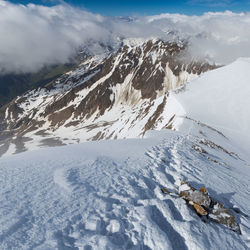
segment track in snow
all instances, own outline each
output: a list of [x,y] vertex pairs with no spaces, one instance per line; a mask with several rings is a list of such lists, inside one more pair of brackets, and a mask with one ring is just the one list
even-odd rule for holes
[[[193,144],[182,135],[170,133],[151,143],[152,148],[135,156],[126,141],[111,142],[99,144],[92,144],[94,149],[101,152],[92,154],[86,151],[89,144],[77,145],[38,152],[36,156],[30,153],[0,159],[1,196],[0,216],[0,249],[102,249],[106,247],[113,249],[202,249],[218,246],[222,249],[230,249],[233,245],[239,249],[247,249],[245,237],[248,233],[247,226],[249,219],[244,217],[237,217],[243,226],[243,237],[215,223],[206,224],[202,222],[196,214],[186,206],[185,201],[181,199],[163,195],[160,190],[162,186],[175,190],[181,180],[186,178],[194,187],[199,187],[204,184],[208,187],[208,191],[229,204],[231,197],[227,194],[217,195],[215,189],[219,190],[232,183],[236,185],[239,181],[239,175],[234,182],[228,184],[225,180],[231,176],[233,170],[210,162],[191,148]],[[238,206],[246,213],[239,203],[244,187],[235,186],[240,195],[235,200]],[[119,153],[115,152],[105,153],[104,146],[111,150],[109,145],[118,146]],[[210,171],[215,171],[218,176],[212,178]],[[212,188],[218,179],[223,183]],[[241,182],[242,185],[247,185],[247,180]]]

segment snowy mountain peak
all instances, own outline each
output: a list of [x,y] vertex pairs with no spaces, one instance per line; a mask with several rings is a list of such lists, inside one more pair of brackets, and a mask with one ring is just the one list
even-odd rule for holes
[[157,39],[150,40],[134,39],[128,39],[120,49],[106,57],[89,57],[73,71],[64,75],[44,88],[31,91],[17,98],[0,110],[0,117],[1,137],[4,144],[0,147],[3,154],[12,144],[15,153],[36,147],[59,145],[91,140],[139,137],[144,135],[147,130],[154,128],[170,127],[169,123],[174,114],[162,115],[167,111],[168,91],[177,88],[206,71],[216,67],[204,61],[195,61],[194,59],[184,57],[187,46],[182,43],[167,42]]

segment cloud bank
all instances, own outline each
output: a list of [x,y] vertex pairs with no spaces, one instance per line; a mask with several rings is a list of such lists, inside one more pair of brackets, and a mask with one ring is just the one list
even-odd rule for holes
[[250,13],[233,13],[229,11],[224,12],[212,12],[206,13],[201,16],[192,16],[168,14],[164,14],[147,18],[149,23],[156,25],[162,30],[168,27],[169,30],[173,29],[180,38],[188,38],[191,46],[190,51],[192,55],[200,57],[206,57],[218,63],[226,64],[235,60],[239,57],[250,57]]
[[244,56],[250,57],[250,13],[242,13],[238,14],[230,12],[216,13],[206,13],[201,16],[190,16],[175,14],[165,14],[154,16],[134,17],[129,19],[114,17],[106,17],[94,14],[87,11],[74,8],[67,5],[61,5],[50,7],[40,6],[32,4],[26,5],[20,5],[12,4],[6,1],[0,0],[0,73],[7,73],[14,72],[19,73],[34,72],[45,66],[60,63],[67,63],[79,47],[101,43],[108,46],[115,47],[118,45],[122,38],[139,37],[149,38],[152,37],[158,37],[165,39],[176,37],[183,39],[188,39],[191,45],[190,52],[195,56],[206,57],[219,63],[227,63],[232,61],[239,57]]

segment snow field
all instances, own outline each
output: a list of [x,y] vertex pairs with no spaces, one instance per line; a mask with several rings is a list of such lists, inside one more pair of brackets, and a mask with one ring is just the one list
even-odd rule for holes
[[[0,245],[0,249],[181,249],[247,249],[249,230],[249,218],[242,215],[236,215],[242,230],[241,236],[220,225],[213,223],[205,224],[200,219],[186,204],[184,200],[174,196],[163,195],[159,189],[163,186],[175,192],[182,179],[188,180],[194,187],[206,186],[210,194],[221,200],[227,205],[234,204],[245,214],[249,213],[249,202],[247,198],[246,188],[250,178],[248,172],[242,180],[242,171],[246,171],[246,167],[242,161],[236,159],[232,162],[232,157],[213,150],[210,156],[220,158],[226,165],[220,165],[212,162],[190,148],[195,141],[195,137],[190,141],[185,134],[169,131],[153,132],[146,140],[125,140],[94,142],[29,152],[0,159],[0,205]],[[205,133],[209,133],[208,129],[203,128]],[[227,178],[232,175],[235,180]]]
[[250,105],[250,100],[249,96],[250,90],[250,86],[249,82],[250,76],[250,58],[240,58],[231,64],[224,67],[213,70],[204,74],[199,78],[186,85],[186,91],[174,96],[177,100],[185,109],[187,116],[211,126],[221,131],[236,143],[243,150],[249,155],[250,141],[249,129],[250,119],[250,114],[248,108]]

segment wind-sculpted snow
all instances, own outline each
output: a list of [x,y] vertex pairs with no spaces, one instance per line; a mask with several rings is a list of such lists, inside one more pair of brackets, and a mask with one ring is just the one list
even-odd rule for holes
[[[248,185],[250,178],[247,163],[222,151],[199,143],[201,138],[194,133],[200,131],[222,147],[239,154],[238,149],[228,145],[227,139],[213,130],[196,124],[188,134],[171,131],[151,132],[146,139],[137,139],[109,141],[90,142],[82,144],[28,152],[0,159],[0,249],[162,249],[247,249],[249,245],[249,199]],[[208,191],[214,198],[223,202],[228,209],[237,208],[238,213],[232,212],[240,226],[242,236],[216,223],[204,223],[186,204],[184,200],[175,196],[162,194],[161,187],[166,187],[174,192],[178,189],[182,180],[186,180],[198,189],[205,184]],[[193,148],[194,144],[205,149],[203,154]]]

